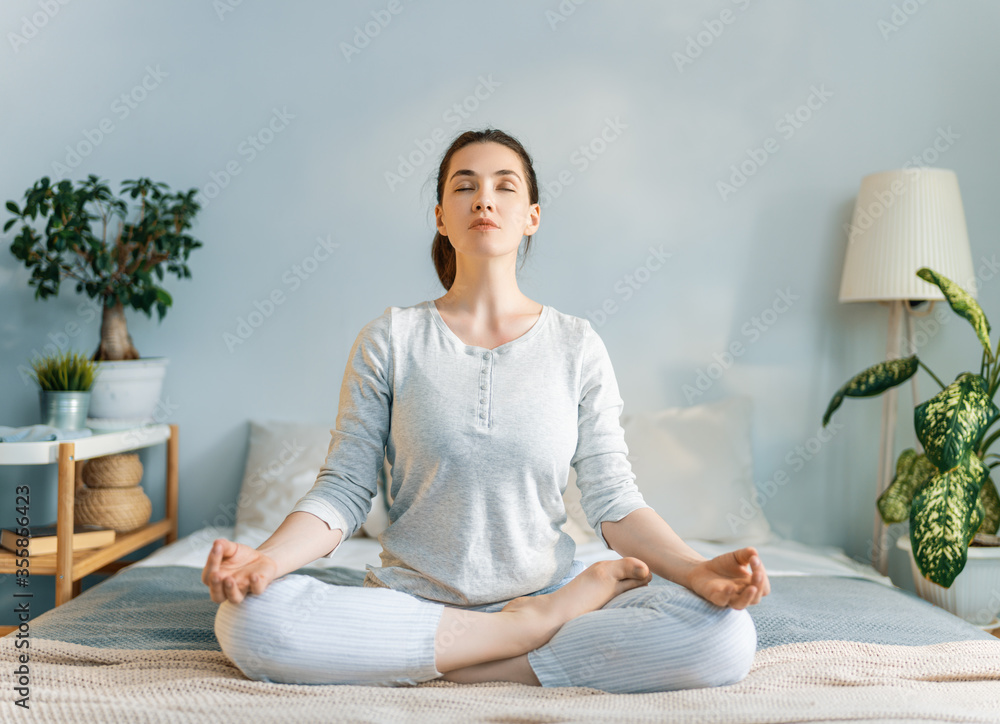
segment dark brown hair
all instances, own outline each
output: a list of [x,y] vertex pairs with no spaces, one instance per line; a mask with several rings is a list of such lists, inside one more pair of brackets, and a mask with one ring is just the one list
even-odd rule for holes
[[[537,181],[531,157],[519,141],[506,133],[496,129],[485,129],[478,131],[467,131],[458,136],[447,149],[440,163],[437,180],[436,203],[442,203],[444,186],[452,157],[461,148],[474,143],[497,143],[505,146],[517,153],[522,162],[527,179],[530,204],[538,203],[539,195]],[[454,281],[457,269],[455,250],[448,239],[436,231],[432,246],[431,255],[438,277],[446,290],[450,289]],[[525,258],[531,245],[531,236],[527,235],[524,253]]]

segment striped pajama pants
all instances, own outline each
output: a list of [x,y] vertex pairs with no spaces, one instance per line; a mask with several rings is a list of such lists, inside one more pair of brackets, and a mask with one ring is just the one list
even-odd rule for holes
[[[250,679],[274,683],[410,686],[442,677],[434,662],[435,639],[445,604],[387,588],[332,585],[304,574],[289,574],[273,581],[261,595],[248,595],[239,605],[228,601],[219,604],[213,629],[225,655]],[[654,582],[622,593],[600,608],[567,621],[546,644],[528,653],[528,663],[544,687],[584,686],[614,693],[641,693],[726,685],[741,681],[749,671],[757,645],[756,629],[748,611],[718,607],[678,584],[654,578]],[[557,590],[587,567],[576,559],[568,575],[558,583],[529,595],[541,595]],[[489,612],[501,610],[508,600],[462,609]],[[443,632],[441,642],[446,644],[449,632]]]

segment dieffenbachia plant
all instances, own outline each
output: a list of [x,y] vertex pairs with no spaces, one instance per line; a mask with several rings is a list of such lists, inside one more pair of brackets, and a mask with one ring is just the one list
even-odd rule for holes
[[947,589],[966,565],[968,547],[977,533],[995,534],[1000,524],[1000,498],[989,472],[1000,464],[1000,455],[987,451],[1000,437],[1000,429],[988,434],[1000,413],[993,401],[1000,383],[1000,343],[996,353],[991,351],[989,322],[977,302],[952,280],[923,267],[916,273],[920,278],[939,287],[954,312],[969,321],[983,347],[979,375],[964,371],[947,387],[916,355],[878,363],[858,374],[835,393],[823,417],[824,427],[846,397],[871,397],[908,380],[922,366],[943,390],[914,409],[915,434],[925,450],[921,455],[911,448],[902,452],[897,461],[895,478],[876,503],[885,523],[897,523],[909,519],[912,551],[922,576]]

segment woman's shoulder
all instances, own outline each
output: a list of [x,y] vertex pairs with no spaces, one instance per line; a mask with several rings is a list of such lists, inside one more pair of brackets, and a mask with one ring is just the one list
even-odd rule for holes
[[426,302],[421,302],[408,306],[398,306],[394,305],[386,307],[381,314],[367,322],[362,328],[358,336],[368,338],[374,337],[388,339],[394,333],[398,334],[411,327],[426,315]]
[[590,319],[560,311],[553,307],[549,306],[550,323],[555,332],[563,337],[562,341],[573,343],[580,346],[593,344],[595,340],[599,340],[599,336]]

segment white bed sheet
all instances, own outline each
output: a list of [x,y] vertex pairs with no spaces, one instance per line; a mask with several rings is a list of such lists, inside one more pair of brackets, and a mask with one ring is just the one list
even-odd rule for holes
[[[869,565],[850,559],[840,547],[810,545],[774,535],[766,543],[753,543],[770,577],[789,576],[840,576],[864,578],[893,587],[890,577],[881,575]],[[210,527],[199,530],[157,550],[146,558],[131,565],[135,567],[173,565],[203,568],[213,541],[218,538],[233,540],[234,527]],[[352,537],[342,543],[336,554],[331,558],[319,558],[308,567],[344,567],[364,571],[367,563],[380,568],[381,545],[377,540],[363,537]],[[595,539],[585,544],[577,544],[576,558],[588,564],[601,560],[613,560],[621,557],[615,552],[605,548]],[[705,557],[710,558],[744,547],[739,543],[722,544],[699,540],[690,539],[685,542]],[[256,548],[264,539],[244,539],[238,541]]]

